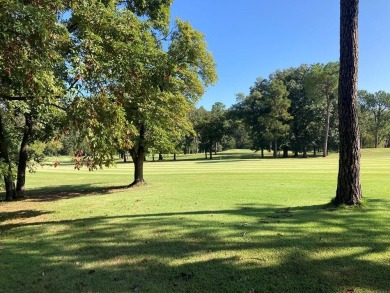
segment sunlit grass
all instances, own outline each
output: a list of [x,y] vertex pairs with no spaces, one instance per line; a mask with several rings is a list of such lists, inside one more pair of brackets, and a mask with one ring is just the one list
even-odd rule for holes
[[252,288],[257,292],[345,292],[348,288],[359,292],[389,292],[390,288],[390,189],[390,149],[364,150],[362,156],[362,183],[366,205],[362,208],[345,208],[335,209],[328,204],[335,193],[338,156],[332,153],[328,158],[259,159],[246,151],[231,151],[218,154],[213,161],[199,160],[204,156],[179,156],[175,163],[170,156],[162,162],[146,162],[145,169],[146,186],[129,189],[121,188],[132,181],[132,163],[118,163],[116,168],[91,172],[84,170],[76,171],[71,164],[62,164],[56,168],[48,165],[27,177],[30,199],[11,203],[0,203],[0,292],[247,292]]

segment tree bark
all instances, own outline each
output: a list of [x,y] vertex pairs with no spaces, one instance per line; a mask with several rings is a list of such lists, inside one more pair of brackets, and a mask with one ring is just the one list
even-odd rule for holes
[[161,152],[159,152],[159,155],[158,160],[161,161],[163,160],[163,156]]
[[145,152],[145,148],[144,144],[145,138],[145,126],[143,123],[140,127],[139,136],[139,142],[137,147],[131,149],[130,152],[133,161],[134,167],[134,181],[128,187],[132,187],[136,185],[141,184],[145,182],[144,177],[143,171]]
[[339,133],[340,139],[338,179],[335,203],[351,205],[359,203],[362,197],[360,178],[360,134],[358,124],[357,93],[358,63],[358,12],[359,0],[340,0],[340,7],[341,14],[340,19],[340,55],[339,94]]
[[9,157],[8,146],[6,140],[6,136],[2,121],[1,112],[0,115],[0,157],[7,166],[7,170],[3,172],[4,184],[5,184],[6,198],[7,201],[10,201],[14,199],[16,194],[15,188],[14,177],[12,173],[12,169],[11,162]]
[[27,167],[28,157],[29,142],[32,134],[33,128],[33,121],[31,113],[27,113],[25,116],[25,124],[24,131],[21,144],[20,146],[18,166],[17,175],[16,194],[16,198],[20,198],[24,197],[26,177],[26,171]]

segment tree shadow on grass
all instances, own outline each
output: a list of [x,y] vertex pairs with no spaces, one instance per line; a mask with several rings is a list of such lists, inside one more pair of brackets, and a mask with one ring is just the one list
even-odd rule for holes
[[73,198],[84,196],[91,196],[111,194],[111,193],[124,191],[128,189],[128,185],[114,186],[99,186],[87,184],[74,184],[70,185],[61,185],[31,189],[26,192],[26,197],[20,200],[26,200],[38,202],[47,202]]
[[0,223],[11,220],[21,220],[25,219],[34,218],[45,214],[49,214],[50,212],[45,211],[31,210],[19,210],[17,211],[10,211],[0,212]]
[[[245,204],[230,210],[203,210],[136,214],[131,212],[127,214],[31,223],[23,225],[1,226],[0,233],[12,233],[13,238],[1,244],[0,251],[4,272],[0,276],[0,287],[9,292],[108,292],[247,292],[252,288],[257,292],[344,292],[349,288],[379,292],[388,292],[390,285],[390,262],[389,215],[385,219],[374,216],[376,210],[335,210],[326,205],[294,207],[268,206],[264,207]],[[390,203],[378,201],[377,206]]]

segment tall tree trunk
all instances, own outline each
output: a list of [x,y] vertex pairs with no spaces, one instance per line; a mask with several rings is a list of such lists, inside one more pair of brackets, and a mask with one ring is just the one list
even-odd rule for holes
[[317,148],[315,144],[313,147],[313,154],[315,158],[317,155]]
[[261,158],[264,158],[264,149],[262,146],[261,151]]
[[13,173],[12,172],[11,162],[9,156],[7,141],[5,131],[3,125],[2,118],[0,112],[0,157],[7,166],[7,170],[3,172],[3,176],[4,180],[6,195],[6,200],[9,201],[15,198],[16,193]]
[[330,125],[331,107],[331,101],[330,96],[327,96],[326,98],[327,102],[326,115],[326,121],[324,133],[323,142],[323,157],[326,157],[328,154],[328,141]]
[[211,143],[210,142],[209,155],[209,159],[212,160],[213,158],[213,149],[212,148],[213,144]]
[[377,127],[375,130],[375,148],[378,148],[379,142],[379,131]]
[[277,158],[277,151],[278,149],[277,140],[275,139],[273,147],[274,147],[273,152],[273,157],[276,158]]
[[23,135],[19,153],[19,157],[17,174],[16,195],[17,198],[22,198],[24,195],[25,189],[26,173],[28,157],[29,141],[31,137],[33,129],[33,122],[31,113],[27,113],[25,116],[25,122],[24,133]]
[[145,126],[143,123],[140,127],[139,136],[139,142],[137,147],[131,149],[130,152],[133,161],[134,167],[134,180],[129,186],[129,187],[133,187],[134,186],[145,182],[143,172],[144,161],[145,155],[145,148],[144,144],[145,138]]
[[7,166],[7,170],[3,170],[2,175],[4,180],[6,195],[6,200],[9,201],[13,199],[15,195],[15,191],[13,179],[12,170],[9,158],[8,147],[6,140],[6,137],[5,132],[3,127],[1,113],[0,114],[0,157],[6,165]]
[[176,153],[174,153],[173,160],[176,161],[177,160]]
[[351,205],[359,203],[362,197],[360,178],[360,134],[358,124],[357,97],[358,61],[358,12],[359,0],[340,0],[340,9],[341,13],[340,22],[340,63],[339,86],[339,132],[340,140],[339,163],[338,180],[335,203]]

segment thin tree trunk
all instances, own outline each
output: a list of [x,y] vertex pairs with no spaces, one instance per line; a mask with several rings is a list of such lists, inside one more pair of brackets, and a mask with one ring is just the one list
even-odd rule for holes
[[379,132],[377,128],[375,130],[375,148],[378,148],[379,142]]
[[33,128],[33,124],[32,117],[31,113],[29,114],[25,114],[25,127],[20,148],[18,166],[17,175],[16,194],[16,198],[22,198],[24,195],[25,189],[26,173],[28,157],[29,141],[32,134]]
[[145,152],[144,142],[145,140],[145,126],[143,123],[140,127],[139,142],[137,147],[130,149],[130,153],[132,157],[134,165],[134,181],[128,187],[132,187],[136,185],[141,184],[145,182],[144,177],[143,171]]
[[9,155],[8,148],[5,131],[3,125],[2,118],[0,112],[0,157],[7,166],[7,170],[3,172],[3,176],[4,180],[6,195],[6,200],[9,201],[15,198],[16,193],[15,188],[14,177],[12,173],[12,169],[10,160]]
[[264,158],[264,149],[262,146],[261,151],[261,158]]
[[331,101],[329,96],[327,96],[327,102],[326,117],[326,121],[324,134],[323,143],[323,157],[326,157],[328,154],[328,141],[330,125],[330,121],[331,111],[330,112],[331,105]]
[[176,161],[178,159],[176,157],[176,153],[174,153],[173,160]]
[[306,146],[304,147],[303,148],[303,152],[302,157],[304,158],[308,158],[307,150]]
[[360,180],[360,134],[358,124],[357,93],[358,65],[358,10],[359,0],[340,0],[340,7],[341,12],[340,23],[340,63],[339,86],[339,132],[340,140],[339,163],[338,181],[335,202],[337,204],[345,204],[350,205],[360,203],[362,195]]
[[317,149],[315,145],[314,144],[313,149],[314,154],[313,154],[315,158],[317,155]]
[[275,140],[274,143],[273,157],[276,158],[277,158],[277,151],[278,147],[277,144],[277,140]]
[[210,143],[209,154],[209,159],[212,160],[213,158],[213,154],[212,145],[214,144]]

